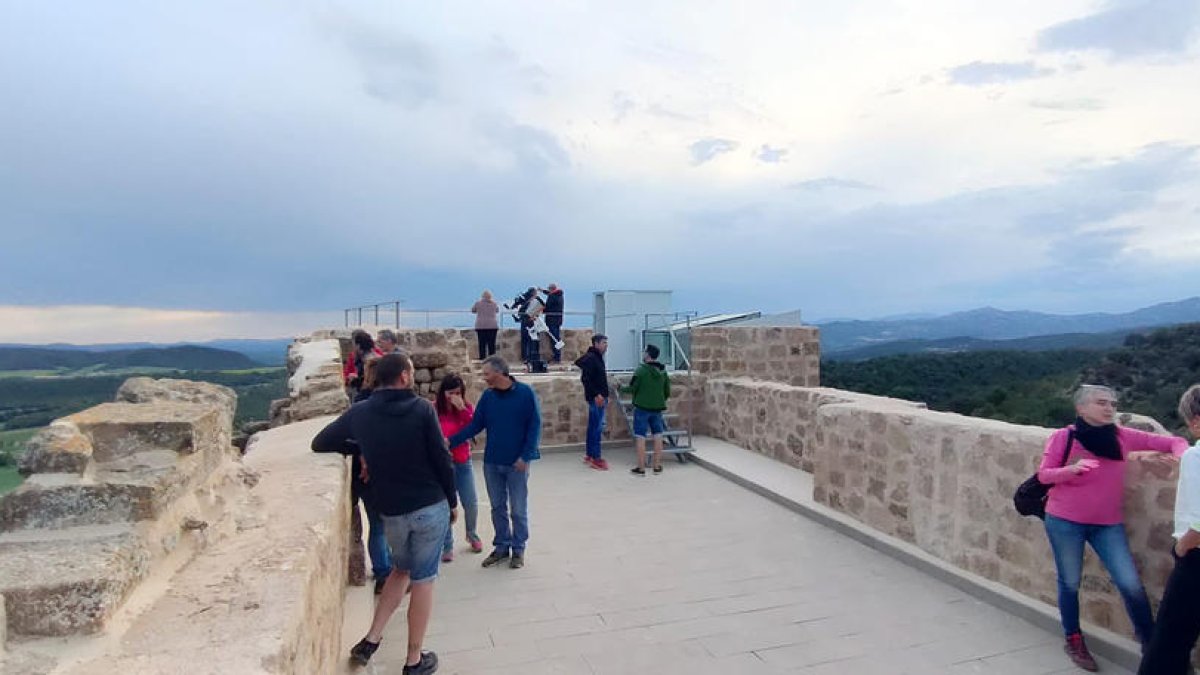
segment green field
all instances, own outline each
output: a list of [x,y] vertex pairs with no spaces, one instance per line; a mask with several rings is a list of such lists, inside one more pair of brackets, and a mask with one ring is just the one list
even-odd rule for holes
[[24,445],[39,429],[20,429],[8,431],[0,431],[0,495],[12,490],[21,483],[23,479],[18,473],[15,465],[16,459],[23,451]]

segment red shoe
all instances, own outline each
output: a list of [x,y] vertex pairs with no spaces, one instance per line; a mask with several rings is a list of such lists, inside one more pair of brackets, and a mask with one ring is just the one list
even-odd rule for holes
[[599,470],[607,470],[607,468],[603,461],[604,460],[591,458],[589,456],[588,461],[588,466],[594,469]]
[[606,460],[601,458],[595,460],[595,465],[598,469],[606,471],[609,470],[609,466]]
[[1066,642],[1064,646],[1064,650],[1075,665],[1080,668],[1087,671],[1094,672],[1098,671],[1098,666],[1089,651],[1080,633],[1076,633],[1066,637]]
[[589,455],[585,455],[583,459],[583,463],[588,466],[592,468],[596,468],[594,461]]

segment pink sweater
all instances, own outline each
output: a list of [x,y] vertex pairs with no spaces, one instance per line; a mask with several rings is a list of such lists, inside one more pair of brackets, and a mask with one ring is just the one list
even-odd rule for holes
[[[1123,498],[1126,468],[1125,462],[1098,457],[1085,449],[1082,444],[1075,439],[1066,466],[1062,466],[1062,455],[1069,430],[1073,430],[1073,425],[1055,432],[1048,439],[1037,475],[1040,482],[1051,485],[1045,512],[1058,518],[1082,524],[1103,525],[1119,524],[1123,522]],[[1180,437],[1164,436],[1118,426],[1118,438],[1123,458],[1127,458],[1130,452],[1141,451],[1171,452],[1178,457],[1188,448],[1186,440]],[[1077,476],[1068,466],[1081,458],[1098,459],[1100,466]]]

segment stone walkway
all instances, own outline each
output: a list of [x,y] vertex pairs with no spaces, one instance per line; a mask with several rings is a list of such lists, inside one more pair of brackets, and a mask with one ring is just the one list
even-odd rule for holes
[[[1061,651],[1061,639],[742,488],[694,464],[668,463],[663,475],[635,478],[628,473],[631,452],[608,453],[615,470],[601,473],[584,467],[577,455],[551,455],[536,463],[531,481],[531,539],[524,570],[480,569],[478,556],[460,550],[456,561],[442,568],[433,623],[425,645],[439,653],[442,673],[479,674],[755,674],[759,673],[1020,674],[1075,672]],[[406,635],[402,607],[390,626],[380,650],[364,673],[401,673]],[[348,593],[343,653],[366,632],[372,599],[370,588],[351,588]],[[487,539],[491,530],[486,503],[481,505],[481,532]],[[481,500],[487,500],[478,466],[476,476]],[[1129,672],[1104,662],[1103,673]]]

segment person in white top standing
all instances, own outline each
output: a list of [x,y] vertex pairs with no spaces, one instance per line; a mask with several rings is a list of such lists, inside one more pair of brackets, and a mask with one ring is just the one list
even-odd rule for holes
[[1176,542],[1173,552],[1176,562],[1165,589],[1153,635],[1145,651],[1138,671],[1139,675],[1183,675],[1189,672],[1190,654],[1200,634],[1200,383],[1191,387],[1181,396],[1179,415],[1197,441],[1181,458],[1174,517],[1174,535]]

